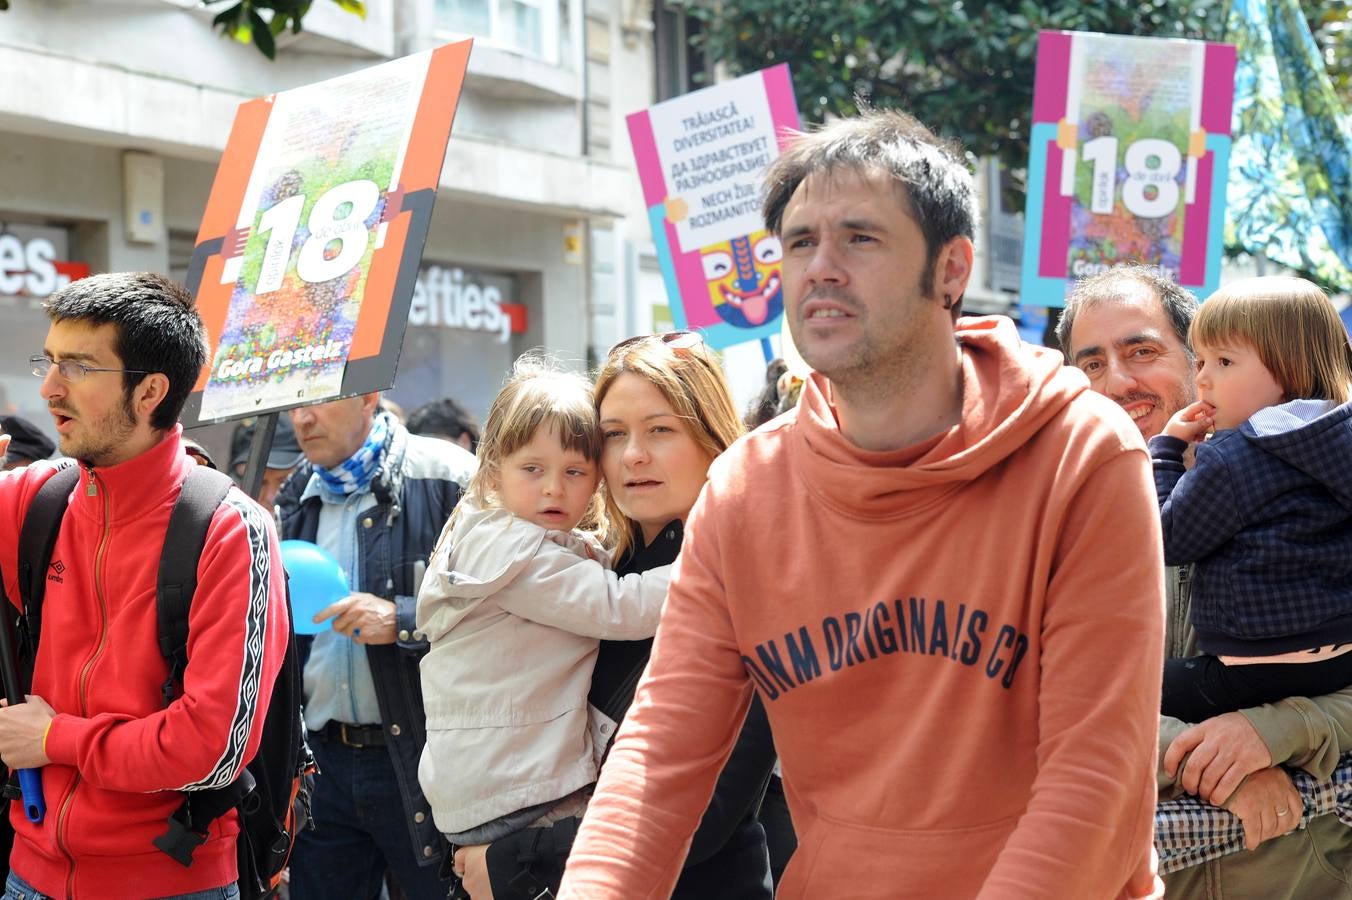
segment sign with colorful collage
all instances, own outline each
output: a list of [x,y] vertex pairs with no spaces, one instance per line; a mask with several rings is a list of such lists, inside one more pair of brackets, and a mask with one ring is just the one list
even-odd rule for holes
[[628,125],[675,328],[701,331],[710,347],[721,348],[778,334],[783,308],[780,240],[765,231],[760,209],[764,172],[800,124],[787,65],[780,65],[669,100],[628,117]]
[[471,46],[467,41],[399,59],[334,79],[247,102],[240,107],[204,213],[188,280],[212,342],[212,357],[184,411],[184,425],[231,419],[385,389],[392,385],[443,160]]
[[1201,297],[1219,284],[1236,55],[1233,46],[1194,41],[1046,31],[1040,33],[1028,175],[1021,299],[1023,307],[1061,307],[1074,280],[1130,261],[1158,265]]

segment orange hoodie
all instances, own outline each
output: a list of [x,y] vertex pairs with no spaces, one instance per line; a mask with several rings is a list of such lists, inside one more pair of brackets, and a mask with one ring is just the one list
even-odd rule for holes
[[1009,320],[988,318],[960,322],[964,380],[963,421],[911,463],[906,452],[866,452],[841,437],[825,379],[812,377],[797,410],[747,437],[717,460],[690,520],[647,672],[607,763],[571,856],[561,898],[666,898],[755,686],[765,700],[800,845],[779,889],[779,898],[1159,897],[1151,844],[1164,604],[1159,525],[1145,444],[1127,417],[1054,352],[1021,344]]

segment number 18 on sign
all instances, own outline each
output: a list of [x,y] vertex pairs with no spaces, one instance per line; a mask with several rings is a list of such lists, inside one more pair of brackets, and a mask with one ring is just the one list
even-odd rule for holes
[[1235,54],[1232,46],[1200,42],[1046,31],[1040,35],[1029,166],[1021,305],[1059,308],[1076,280],[1130,262],[1158,266],[1201,297],[1215,290],[1219,277]]
[[[308,234],[296,255],[295,272],[300,281],[310,284],[323,283],[348,273],[361,262],[369,235],[366,221],[376,210],[382,198],[382,189],[369,179],[345,182],[324,192],[311,206],[307,224]],[[296,194],[267,209],[260,217],[258,231],[269,235],[254,296],[268,294],[282,287],[307,199],[303,194]]]
[[218,421],[387,388],[392,383],[416,273],[469,50],[468,41],[417,54],[241,105],[205,211],[189,281],[214,344],[211,362],[185,408],[185,422]]

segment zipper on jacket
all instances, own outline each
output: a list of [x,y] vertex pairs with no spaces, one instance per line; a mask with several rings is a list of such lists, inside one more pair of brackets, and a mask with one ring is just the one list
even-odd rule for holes
[[[100,616],[100,627],[99,638],[93,654],[86,662],[81,672],[79,682],[79,699],[82,716],[88,718],[87,695],[88,685],[93,668],[99,660],[106,645],[109,620],[103,577],[104,573],[104,560],[111,532],[110,521],[111,510],[109,496],[103,492],[103,530],[95,556],[94,581]],[[98,496],[94,474],[91,468],[88,495]]]
[[65,825],[68,813],[76,790],[81,780],[81,776],[77,770],[69,790],[64,798],[58,815],[56,839],[58,847],[68,860],[69,868],[66,884],[66,897],[74,897],[74,875],[75,861],[65,841]]
[[[108,614],[103,582],[103,563],[111,531],[110,522],[110,498],[103,492],[103,515],[102,532],[94,560],[94,581],[100,616],[100,629],[98,642],[92,655],[82,668],[79,679],[78,692],[81,717],[88,718],[87,690],[91,672],[100,657],[107,642]],[[58,846],[69,862],[66,893],[68,897],[74,897],[74,877],[75,861],[65,840],[68,815],[76,791],[82,779],[77,769],[69,791],[63,800],[58,817],[56,837]],[[88,470],[87,496],[93,497],[100,495],[93,467]]]

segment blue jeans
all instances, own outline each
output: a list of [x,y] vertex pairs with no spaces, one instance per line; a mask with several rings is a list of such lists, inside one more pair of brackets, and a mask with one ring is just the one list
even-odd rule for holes
[[[6,882],[4,896],[5,900],[53,900],[46,895],[41,894],[14,872],[10,871]],[[237,883],[227,886],[162,898],[160,900],[239,900],[240,896]]]
[[389,870],[409,900],[445,900],[450,883],[440,878],[438,865],[419,866],[420,849],[415,853],[412,836],[406,820],[394,767],[386,747],[354,748],[312,733],[309,741],[319,768],[312,805],[314,828],[300,832],[290,862],[290,900],[374,900],[381,895],[385,873]]

